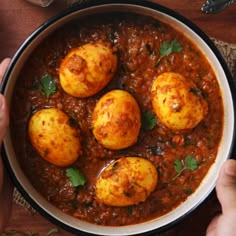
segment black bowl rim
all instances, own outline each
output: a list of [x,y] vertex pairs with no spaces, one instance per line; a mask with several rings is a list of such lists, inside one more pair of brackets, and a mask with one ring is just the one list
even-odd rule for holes
[[[45,22],[31,33],[29,36],[19,48],[13,57],[9,66],[3,78],[0,90],[3,95],[8,81],[8,78],[13,70],[16,63],[19,58],[34,38],[35,38],[48,27],[53,24],[58,20],[66,16],[79,10],[85,9],[90,7],[103,5],[106,4],[129,4],[146,7],[166,14],[171,16],[183,23],[195,32],[199,36],[200,36],[213,52],[221,65],[226,75],[231,92],[233,103],[234,110],[235,110],[236,90],[233,82],[233,78],[231,73],[222,55],[218,49],[209,37],[197,26],[191,21],[185,17],[175,11],[168,8],[158,3],[154,3],[146,0],[141,1],[137,0],[102,0],[98,1],[86,1],[82,3],[76,3],[56,15]],[[39,206],[30,196],[17,179],[11,167],[9,160],[8,160],[5,147],[3,142],[1,152],[4,164],[9,175],[11,179],[19,191],[24,197],[31,205],[37,211],[44,217],[49,220],[54,224],[68,231],[76,234],[78,233],[81,235],[97,235],[95,234],[87,233],[78,229],[76,229],[63,223],[63,222],[56,219]],[[194,207],[182,216],[174,221],[168,224],[156,229],[146,232],[134,235],[149,235],[156,232],[160,232],[166,230],[170,228],[182,220],[197,208],[210,194],[204,198]],[[233,141],[230,147],[229,155],[231,155],[233,151],[235,142],[235,125],[234,123],[233,132]],[[234,121],[236,116],[234,112]]]

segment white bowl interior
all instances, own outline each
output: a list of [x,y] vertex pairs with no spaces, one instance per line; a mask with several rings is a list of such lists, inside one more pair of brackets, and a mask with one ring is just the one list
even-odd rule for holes
[[33,201],[48,214],[60,222],[74,229],[78,229],[90,233],[100,235],[133,235],[147,232],[167,225],[179,219],[191,211],[205,199],[214,188],[221,166],[228,157],[231,151],[231,144],[233,140],[234,132],[234,116],[233,101],[230,88],[224,71],[220,63],[215,55],[205,41],[196,33],[190,28],[180,21],[164,13],[141,6],[124,4],[111,4],[107,5],[95,6],[88,9],[83,9],[65,16],[49,25],[48,27],[31,38],[31,42],[23,46],[25,50],[19,49],[21,52],[8,79],[12,82],[7,84],[5,90],[5,94],[10,105],[14,86],[21,68],[31,53],[42,41],[46,37],[61,26],[71,21],[94,13],[109,12],[113,11],[138,13],[148,15],[166,22],[184,33],[184,34],[195,42],[208,59],[214,70],[220,86],[223,99],[224,113],[224,123],[223,134],[216,160],[208,173],[195,193],[190,196],[184,203],[171,212],[157,219],[140,224],[120,227],[99,226],[76,219],[63,213],[55,207],[50,204],[35,190],[23,172],[17,160],[11,140],[10,132],[8,132],[4,141],[5,150],[9,160],[10,165],[17,181]]

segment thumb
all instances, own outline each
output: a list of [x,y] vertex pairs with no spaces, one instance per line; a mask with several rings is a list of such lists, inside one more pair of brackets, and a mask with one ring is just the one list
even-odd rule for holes
[[9,123],[9,116],[7,102],[5,98],[1,93],[0,95],[0,147],[1,145],[1,144],[6,133]]
[[223,214],[234,213],[236,212],[236,160],[227,160],[224,164],[220,172],[220,174],[218,178],[216,186],[217,196],[219,200],[222,207]]

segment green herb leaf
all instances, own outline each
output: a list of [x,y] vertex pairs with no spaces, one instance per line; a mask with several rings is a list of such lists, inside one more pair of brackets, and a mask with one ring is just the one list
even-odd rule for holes
[[185,158],[185,168],[190,170],[194,170],[198,169],[198,165],[199,166],[195,158],[189,155]]
[[148,112],[143,113],[142,120],[142,128],[145,130],[152,130],[155,126],[157,122],[157,120],[154,114],[153,113],[148,111]]
[[180,43],[176,40],[173,40],[169,43],[168,41],[164,41],[161,45],[159,51],[160,52],[162,56],[167,56],[174,52],[180,52],[182,51],[182,47]]
[[49,96],[53,95],[56,91],[56,83],[52,81],[52,79],[51,75],[47,75],[49,74],[43,76],[40,78],[40,82],[35,86],[48,98],[49,98]]
[[176,40],[172,40],[171,42],[165,41],[160,45],[160,47],[159,51],[161,55],[161,56],[156,63],[155,66],[157,66],[162,59],[167,56],[171,54],[172,53],[176,52],[180,52],[182,51],[182,47],[180,43]]
[[71,184],[75,187],[81,186],[85,185],[86,181],[86,180],[84,176],[79,170],[80,169],[74,168],[70,167],[72,168],[67,168],[66,171],[66,175],[70,180]]
[[177,173],[180,173],[182,169],[182,162],[178,159],[177,158],[174,162],[174,167]]
[[196,159],[190,155],[186,156],[186,157],[184,161],[182,161],[178,159],[177,158],[174,162],[174,167],[177,173],[177,175],[173,178],[172,179],[170,182],[172,182],[181,175],[183,171],[188,170],[193,170],[191,171],[198,169],[199,165],[199,163],[197,163]]

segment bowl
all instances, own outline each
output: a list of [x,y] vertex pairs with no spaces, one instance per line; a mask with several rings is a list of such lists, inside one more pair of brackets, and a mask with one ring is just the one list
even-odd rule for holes
[[14,183],[26,200],[39,212],[48,219],[67,230],[76,233],[96,235],[139,235],[147,234],[154,231],[160,231],[172,225],[185,217],[203,202],[212,191],[214,189],[219,172],[225,160],[230,157],[233,149],[235,128],[233,92],[233,88],[232,77],[226,64],[223,58],[211,40],[196,26],[188,20],[175,12],[160,5],[144,1],[113,1],[100,1],[96,3],[88,3],[76,5],[68,9],[46,22],[32,33],[26,40],[18,50],[13,58],[9,67],[4,77],[1,89],[2,93],[6,96],[11,110],[12,99],[17,80],[25,64],[37,47],[56,31],[67,24],[73,21],[79,21],[86,17],[92,16],[95,14],[116,13],[120,14],[125,13],[142,15],[159,20],[167,24],[181,32],[193,42],[207,59],[213,70],[217,79],[222,97],[223,109],[223,120],[221,137],[217,151],[216,157],[197,189],[183,202],[170,211],[158,217],[140,223],[121,226],[106,226],[87,222],[73,217],[68,214],[63,212],[53,205],[48,202],[35,188],[25,173],[20,164],[12,140],[12,132],[8,131],[3,143],[3,148],[2,152],[4,163]]

